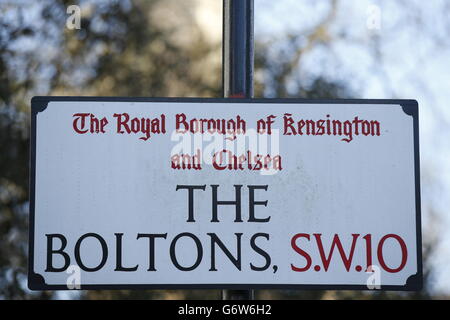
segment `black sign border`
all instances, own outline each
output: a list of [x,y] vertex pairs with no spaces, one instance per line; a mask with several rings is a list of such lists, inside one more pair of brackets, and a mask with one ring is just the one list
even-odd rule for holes
[[[230,98],[177,98],[119,97],[42,96],[32,97],[31,104],[30,170],[30,181],[29,190],[30,198],[29,231],[28,285],[30,290],[70,290],[66,285],[50,285],[45,283],[45,278],[34,272],[34,248],[35,202],[36,149],[36,126],[37,114],[45,110],[49,102],[58,101],[84,102],[88,101],[97,102],[159,102],[182,103],[242,103],[307,104],[351,104],[370,105],[377,104],[402,106],[403,112],[413,117],[414,158],[415,178],[416,222],[417,273],[409,277],[404,286],[390,285],[381,285],[381,289],[369,291],[420,291],[423,286],[422,244],[420,177],[419,130],[418,101],[410,99],[312,99],[290,98],[264,98],[252,99]],[[90,284],[81,284],[80,290],[97,290],[158,289],[286,289],[309,290],[370,290],[364,285],[330,285],[322,284],[318,285],[302,284],[132,284],[128,285]]]

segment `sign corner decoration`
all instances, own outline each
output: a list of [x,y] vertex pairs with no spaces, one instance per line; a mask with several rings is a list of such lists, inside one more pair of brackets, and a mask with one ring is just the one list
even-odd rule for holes
[[281,288],[292,289],[419,290],[422,286],[419,141],[418,136],[418,105],[416,100],[373,100],[351,99],[321,100],[295,99],[118,98],[108,97],[34,97],[32,101],[31,140],[29,269],[28,284],[31,290],[194,288],[243,289]]

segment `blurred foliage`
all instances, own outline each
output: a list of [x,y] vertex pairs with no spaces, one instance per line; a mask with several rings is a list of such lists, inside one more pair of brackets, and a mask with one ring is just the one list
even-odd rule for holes
[[[220,97],[222,92],[221,86],[220,45],[206,40],[198,26],[193,23],[189,25],[181,23],[176,15],[167,16],[159,13],[163,5],[162,0],[110,1],[78,1],[48,0],[38,1],[0,1],[0,253],[0,298],[10,299],[55,298],[55,292],[30,292],[26,287],[29,159],[28,161],[30,100],[33,95],[165,96],[175,96]],[[299,65],[301,50],[294,45],[285,49],[279,57],[269,57],[267,45],[257,44],[255,61],[256,75],[255,91],[257,96],[279,97],[344,98],[353,96],[342,83],[331,83],[322,78],[309,78],[305,81],[298,81],[294,75]],[[219,299],[221,294],[219,290],[151,290],[145,291],[95,291],[83,292],[79,297],[89,299]],[[289,290],[261,290],[256,293],[257,298],[272,299],[327,298],[360,299],[383,298],[429,298],[426,291],[414,294],[310,291],[306,292]],[[79,4],[82,9],[81,30],[71,30],[65,27],[67,16],[66,9],[69,4]],[[186,9],[184,21],[190,21],[190,13]],[[287,90],[288,86],[296,89]]]

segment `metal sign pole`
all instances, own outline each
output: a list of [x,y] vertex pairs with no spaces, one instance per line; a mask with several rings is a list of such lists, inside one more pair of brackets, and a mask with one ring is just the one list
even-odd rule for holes
[[223,0],[223,67],[222,71],[223,77],[223,81],[224,97],[239,98],[249,98],[253,97],[253,78],[254,58],[253,49],[254,45],[253,28],[254,13],[253,6],[253,0]]
[[[223,90],[224,97],[229,98],[252,98],[253,96],[254,42],[253,32],[254,16],[254,0],[223,0],[223,66],[222,70]],[[222,290],[222,300],[250,300],[254,299],[254,290]]]

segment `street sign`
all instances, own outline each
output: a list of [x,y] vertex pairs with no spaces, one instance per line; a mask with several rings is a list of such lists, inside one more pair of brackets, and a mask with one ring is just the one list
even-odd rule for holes
[[415,100],[361,100],[137,98],[63,97],[35,97],[32,101],[32,131],[31,152],[29,286],[33,290],[54,289],[215,288],[244,289],[257,288],[419,290],[422,284],[418,125],[418,106]]

